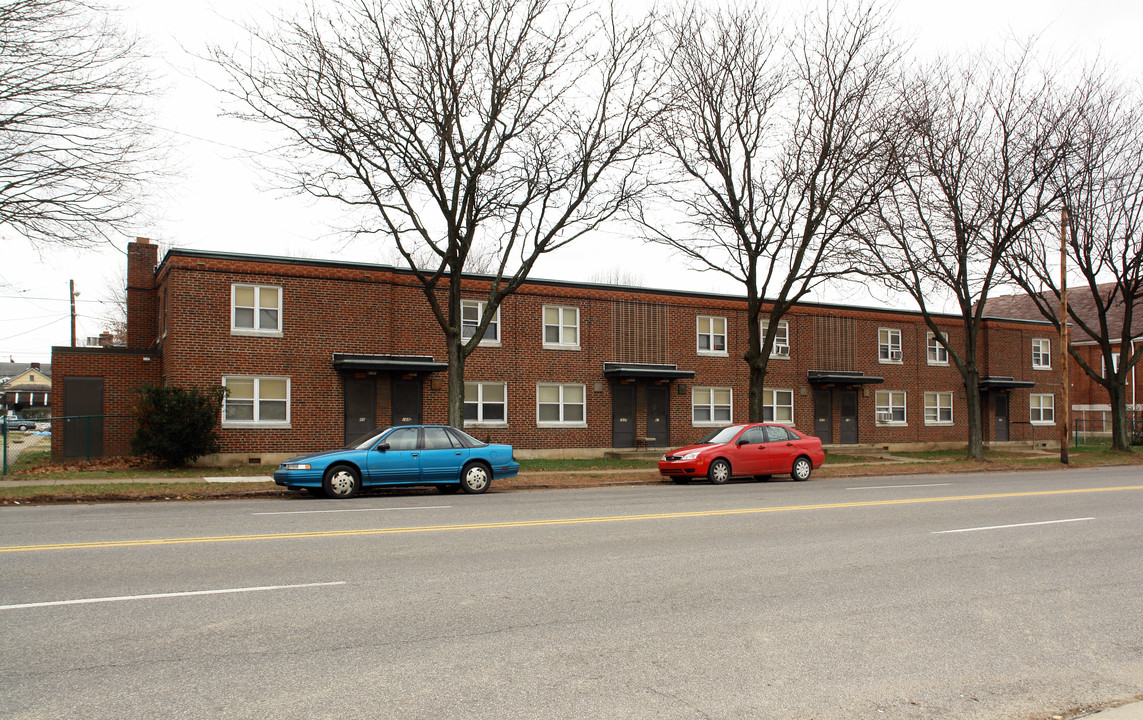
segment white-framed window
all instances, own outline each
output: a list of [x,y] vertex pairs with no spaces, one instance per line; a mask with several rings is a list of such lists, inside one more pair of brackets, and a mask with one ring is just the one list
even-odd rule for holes
[[586,425],[586,393],[584,384],[561,384],[539,383],[537,387],[537,424],[542,425]]
[[1120,358],[1120,353],[1116,352],[1112,352],[1112,365],[1110,374],[1107,368],[1106,358],[1102,360],[1103,368],[1103,377],[1106,378],[1115,373],[1118,369]]
[[794,394],[792,390],[774,389],[763,389],[763,422],[778,422],[788,424],[793,424],[793,400]]
[[1036,338],[1032,340],[1032,363],[1033,369],[1051,369],[1051,345],[1049,339],[1041,338]]
[[223,405],[223,426],[237,427],[242,426],[277,427],[288,427],[290,423],[290,377],[269,376],[230,375],[222,377],[222,384],[229,391]]
[[261,335],[282,336],[282,287],[273,286],[242,284],[232,284],[231,321],[232,334]]
[[906,392],[902,391],[877,390],[875,396],[876,425],[906,424],[907,420],[906,411]]
[[878,333],[879,361],[898,363],[902,362],[901,333],[899,329],[891,328],[879,328]]
[[560,306],[544,305],[543,310],[543,344],[544,348],[561,349],[580,349],[579,308],[571,306]]
[[[475,334],[487,303],[483,301],[461,299],[462,330],[462,341],[467,343]],[[500,346],[500,310],[498,306],[478,343],[483,346]]]
[[[789,325],[789,321],[780,321],[778,324],[770,357],[773,358],[790,359]],[[761,321],[761,332],[763,340],[768,329],[769,323],[769,318],[763,318]]]
[[948,365],[949,361],[948,352],[946,348],[938,339],[935,333],[929,332],[927,335],[927,361],[929,365]]
[[506,401],[506,383],[500,382],[466,382],[464,398],[464,420],[466,425],[470,423],[489,424],[507,424]]
[[952,406],[953,392],[924,392],[924,421],[926,425],[951,425],[953,421]]
[[1054,396],[1051,394],[1034,394],[1030,395],[1029,399],[1030,413],[1030,423],[1038,425],[1049,425],[1055,423],[1054,414]]
[[719,355],[727,356],[726,333],[726,317],[702,316],[697,316],[697,350],[698,354]]
[[723,425],[732,422],[732,389],[728,387],[692,387],[692,421],[694,425]]

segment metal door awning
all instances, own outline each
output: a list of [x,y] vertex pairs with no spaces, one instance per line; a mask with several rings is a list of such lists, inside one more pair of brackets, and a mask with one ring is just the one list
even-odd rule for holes
[[883,377],[867,375],[863,372],[841,371],[809,370],[807,374],[807,379],[810,384],[819,385],[852,385],[877,384],[885,382]]
[[626,379],[674,379],[693,378],[696,372],[692,370],[683,370],[672,364],[652,364],[604,362],[604,376],[609,378]]
[[979,390],[1031,388],[1036,384],[1032,381],[1016,380],[1011,376],[981,376],[979,383]]
[[333,358],[333,367],[339,371],[363,371],[416,372],[436,372],[446,370],[449,365],[445,362],[435,361],[433,356],[395,355],[386,354],[382,355],[350,354],[334,353]]

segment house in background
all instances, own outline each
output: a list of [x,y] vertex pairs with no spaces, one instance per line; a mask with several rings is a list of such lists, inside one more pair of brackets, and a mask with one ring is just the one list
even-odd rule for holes
[[[1074,361],[1069,364],[1071,417],[1072,426],[1077,433],[1107,433],[1111,431],[1110,403],[1107,390],[1088,375],[1080,364]],[[1124,354],[1119,337],[1124,324],[1124,305],[1120,303],[1111,307],[1108,314],[1109,331],[1112,335],[1113,362],[1117,363],[1122,355],[1130,356],[1143,342],[1143,305],[1133,308],[1130,346]],[[1042,319],[1042,315],[1032,299],[1023,294],[994,297],[986,303],[986,314],[1013,318]],[[1074,322],[1069,322],[1069,340],[1071,346],[1089,366],[1106,377],[1108,371],[1097,341]],[[1090,289],[1083,287],[1068,289],[1069,309],[1089,327],[1099,328],[1098,315]],[[1143,419],[1143,394],[1139,390],[1138,376],[1141,371],[1138,364],[1127,377],[1126,398],[1128,415]],[[1107,298],[1114,286],[1109,284],[1097,286],[1097,291]]]
[[50,411],[50,396],[52,387],[51,364],[44,366],[39,363],[0,363],[0,402],[3,406],[2,410],[16,412],[29,417],[47,416]]
[[[136,391],[144,382],[226,387],[229,392],[221,418],[221,454],[205,462],[263,464],[316,449],[335,447],[379,425],[446,422],[446,347],[412,272],[381,265],[171,249],[159,263],[157,246],[143,239],[128,246],[127,329],[125,347],[53,348],[53,410],[55,415],[102,419],[100,423],[67,423],[52,437],[54,457],[128,453]],[[669,447],[695,442],[715,427],[747,420],[746,301],[740,296],[575,282],[531,280],[505,300],[465,366],[465,430],[485,440],[513,443],[519,455],[558,454],[589,456],[612,448]],[[832,444],[965,446],[966,389],[944,350],[917,312],[803,302],[782,320],[765,390],[766,418],[785,423]],[[1057,443],[1055,404],[1061,387],[1058,369],[1033,360],[1059,354],[1050,324],[1040,319],[987,319],[980,356],[985,442]],[[489,279],[473,274],[464,278],[462,312],[466,334],[475,331]],[[959,316],[937,318],[952,343],[962,343]]]

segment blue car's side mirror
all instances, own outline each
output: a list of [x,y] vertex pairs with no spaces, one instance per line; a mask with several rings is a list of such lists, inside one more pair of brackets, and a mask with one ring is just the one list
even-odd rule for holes
[[379,443],[375,448],[376,451],[385,451],[390,448],[390,444],[388,442]]

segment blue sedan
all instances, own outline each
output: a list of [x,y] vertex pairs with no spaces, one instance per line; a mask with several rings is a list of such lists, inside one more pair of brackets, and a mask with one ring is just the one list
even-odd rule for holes
[[354,496],[364,487],[429,485],[448,492],[460,489],[468,493],[481,493],[487,490],[492,480],[516,476],[520,465],[514,460],[512,445],[485,443],[452,426],[424,425],[391,427],[373,432],[341,449],[292,458],[282,463],[273,476],[275,483],[293,489],[304,489],[314,495],[340,499]]

